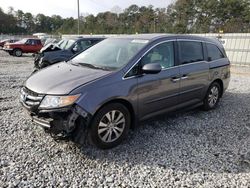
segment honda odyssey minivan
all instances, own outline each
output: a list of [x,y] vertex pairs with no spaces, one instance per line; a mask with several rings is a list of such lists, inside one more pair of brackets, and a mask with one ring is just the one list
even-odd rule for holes
[[57,138],[69,137],[80,144],[86,138],[97,147],[104,149],[115,147],[127,136],[129,129],[137,126],[139,121],[147,119],[156,115],[173,111],[186,107],[202,106],[206,110],[214,109],[228,86],[230,78],[230,64],[223,47],[217,39],[205,38],[196,36],[184,35],[149,34],[137,35],[119,36],[106,39],[76,56],[69,61],[56,64],[39,71],[28,78],[21,90],[21,103],[28,111],[33,121],[41,126]]

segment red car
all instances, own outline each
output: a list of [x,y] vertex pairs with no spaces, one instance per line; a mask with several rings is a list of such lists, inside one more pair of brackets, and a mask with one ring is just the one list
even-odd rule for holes
[[13,39],[3,39],[5,40],[1,40],[0,43],[0,47],[3,47],[5,45],[3,44],[9,43],[13,43],[19,40]]
[[6,43],[3,48],[3,50],[7,52],[11,55],[14,55],[18,57],[21,57],[23,53],[36,53],[40,51],[40,50],[43,46],[40,39],[34,38],[26,38],[14,43]]

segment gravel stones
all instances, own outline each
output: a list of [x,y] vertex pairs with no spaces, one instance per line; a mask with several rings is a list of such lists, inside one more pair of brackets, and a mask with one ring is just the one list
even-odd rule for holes
[[249,128],[250,116],[250,68],[246,67],[237,68],[237,71],[233,71],[230,87],[223,97],[217,109],[207,112],[197,109],[172,115],[163,115],[142,123],[139,128],[130,132],[128,139],[119,146],[111,150],[100,150],[88,145],[79,146],[71,142],[56,142],[40,128],[30,121],[19,104],[19,88],[32,71],[33,65],[33,57],[29,55],[17,58],[0,51],[0,183],[0,187],[144,187],[250,187],[250,167],[249,163],[250,141],[250,132]]

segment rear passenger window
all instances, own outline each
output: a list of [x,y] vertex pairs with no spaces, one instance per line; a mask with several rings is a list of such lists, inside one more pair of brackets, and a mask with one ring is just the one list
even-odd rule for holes
[[213,61],[219,59],[224,58],[224,55],[223,54],[216,45],[207,43],[206,46],[207,46],[208,60],[209,61]]
[[182,42],[178,42],[179,49],[179,53],[180,63],[182,64],[186,64],[194,62],[203,61],[204,59],[202,44],[201,42],[187,41],[180,41]]

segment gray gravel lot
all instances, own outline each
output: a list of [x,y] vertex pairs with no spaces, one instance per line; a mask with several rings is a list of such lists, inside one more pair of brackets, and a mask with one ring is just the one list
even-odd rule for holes
[[118,147],[111,150],[99,150],[88,145],[81,147],[73,143],[62,141],[57,143],[39,127],[34,125],[25,114],[18,101],[19,89],[23,82],[32,73],[33,59],[30,54],[20,58],[12,57],[0,50],[0,182],[0,187],[132,187],[250,187],[250,68],[244,67],[232,67],[232,79],[229,87],[217,109],[207,112],[197,109],[172,115],[164,115],[142,123],[140,127],[131,133],[128,139]]

